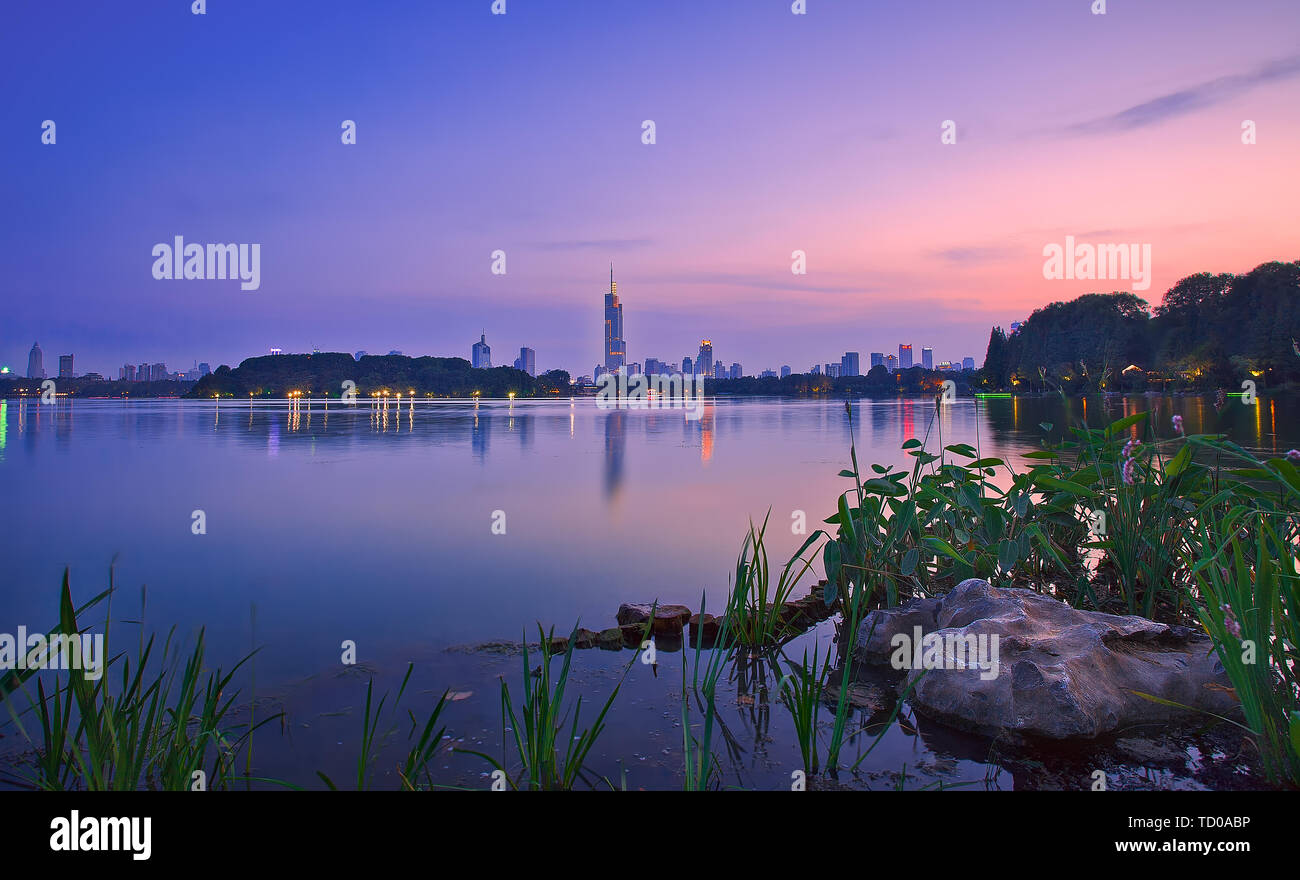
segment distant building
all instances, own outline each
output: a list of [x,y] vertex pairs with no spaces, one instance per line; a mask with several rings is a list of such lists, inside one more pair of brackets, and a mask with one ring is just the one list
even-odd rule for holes
[[892,354],[885,357],[884,361],[884,365],[888,371],[892,373],[899,368],[899,359]]
[[89,372],[80,377],[85,380],[96,381],[104,381],[104,377],[100,374],[96,372]]
[[579,376],[576,380],[576,384],[580,386],[585,386],[593,384],[593,380],[591,376]]
[[913,366],[912,349],[912,344],[899,344],[898,364],[900,369],[907,369]]
[[59,370],[58,377],[62,379],[75,377],[74,366],[74,356],[73,354],[59,356]]
[[136,377],[136,367],[131,364],[126,364],[119,369],[119,380],[126,381],[135,381]]
[[390,350],[387,354],[387,356],[403,356],[403,352],[400,350]]
[[1010,335],[1014,335],[1023,327],[1023,322],[1017,321],[1011,323],[1010,328]]
[[738,363],[732,363],[729,370],[729,378],[734,379],[740,379],[743,375],[742,366]]
[[602,365],[596,365],[593,372],[594,377],[597,381],[604,375],[609,371]]
[[480,341],[473,344],[471,363],[473,368],[491,368],[490,346],[486,343],[485,334],[481,334]]
[[531,348],[521,347],[519,358],[514,362],[514,368],[525,372],[532,376],[536,376],[536,372],[535,351]]
[[939,363],[938,368],[939,371],[951,371],[953,368],[953,364],[948,361],[943,361]]
[[624,336],[623,311],[618,295],[611,262],[609,291],[605,294],[604,307],[605,361],[606,370],[619,371],[625,365],[626,351]]
[[963,370],[975,370],[975,362],[974,357],[967,357],[963,358],[962,365]]
[[270,350],[270,355],[276,356],[284,354],[282,348],[276,347],[272,347]]
[[149,371],[150,381],[166,381],[168,377],[165,363],[155,363],[149,367]]
[[922,350],[922,366],[929,371],[933,369],[933,348],[924,347]]
[[720,380],[726,377],[726,367],[719,361],[713,364],[713,378],[716,380]]
[[626,371],[628,375],[638,375],[642,374],[642,365],[638,362],[632,362],[627,364],[626,365],[627,369]]
[[761,371],[759,378],[777,378],[777,373],[773,370],[768,369]]
[[692,376],[694,372],[692,359],[688,356],[683,358],[682,363],[682,373],[686,376]]
[[879,352],[874,352],[870,354],[870,367],[883,366],[885,359],[884,354]]
[[815,364],[810,368],[809,373],[811,375],[818,376],[822,374],[822,370],[820,365]]
[[47,377],[43,365],[43,353],[38,344],[34,342],[33,346],[29,353],[29,358],[27,374],[27,378],[38,379],[43,379]]
[[696,362],[696,372],[703,375],[708,376],[713,375],[713,349],[711,340],[705,339],[701,341]]
[[856,376],[860,375],[859,357],[859,352],[847,352],[842,356],[840,376]]
[[644,372],[648,375],[658,375],[665,372],[671,372],[665,368],[666,366],[656,358],[646,357],[644,364]]
[[138,365],[136,373],[136,381],[143,382],[150,381],[150,366],[146,363],[142,363]]
[[831,378],[837,378],[840,376],[841,364],[827,363],[825,366],[825,375]]
[[780,369],[780,377],[785,378],[791,375],[792,371],[790,365],[783,365]]
[[198,366],[201,376],[206,376],[211,374],[212,370],[207,362],[200,362]]

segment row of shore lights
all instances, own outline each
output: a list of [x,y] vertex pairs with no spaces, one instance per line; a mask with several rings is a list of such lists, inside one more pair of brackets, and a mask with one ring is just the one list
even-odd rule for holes
[[[385,390],[381,392],[370,392],[371,398],[387,397],[391,394],[389,391]],[[289,399],[297,399],[303,397],[303,392],[295,390],[287,393]],[[508,398],[513,401],[516,396],[516,392],[508,392]],[[480,397],[481,391],[475,391],[472,395],[476,398]],[[212,399],[219,400],[221,396],[220,393],[215,393]],[[397,400],[401,400],[403,396],[401,392],[395,394]],[[408,396],[413,399],[416,393],[411,389]],[[249,392],[250,403],[256,394],[254,392]],[[307,397],[310,399],[310,392]]]

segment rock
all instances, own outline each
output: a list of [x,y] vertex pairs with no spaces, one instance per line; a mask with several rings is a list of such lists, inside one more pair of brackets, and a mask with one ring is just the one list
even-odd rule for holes
[[633,624],[644,625],[650,618],[652,608],[654,612],[653,633],[658,634],[679,634],[692,614],[691,610],[686,606],[669,604],[656,607],[649,604],[621,604],[617,613],[618,623],[622,626]]
[[595,647],[597,643],[599,634],[597,632],[583,628],[578,628],[574,636],[574,644],[577,649],[587,649]]
[[550,637],[549,642],[549,646],[550,652],[554,655],[564,654],[568,648],[569,640],[567,636],[557,636]]
[[641,643],[645,637],[645,627],[641,624],[627,624],[619,627],[623,640],[624,647],[636,649],[640,647]]
[[[906,675],[899,688],[912,687],[910,701],[919,713],[959,728],[986,734],[1004,732],[1057,739],[1090,738],[1134,725],[1167,723],[1192,717],[1195,713],[1142,698],[1135,691],[1224,716],[1236,709],[1227,678],[1207,636],[1185,627],[1169,626],[1141,618],[1075,610],[1062,602],[1026,589],[992,587],[985,581],[971,578],[940,598],[914,600],[897,608],[871,611],[860,625],[854,657],[865,663],[890,663],[896,656]],[[968,650],[976,655],[962,666]]]
[[[847,702],[850,706],[866,710],[874,715],[892,707],[894,702],[894,695],[879,684],[859,681],[849,683],[847,693]],[[840,689],[839,673],[832,673],[822,690],[823,701],[833,708],[838,704]]]
[[600,631],[597,635],[597,646],[604,650],[621,650],[624,646],[624,638],[622,630],[617,627],[613,627]]
[[713,615],[707,614],[694,614],[689,618],[690,631],[687,643],[689,648],[695,648],[698,644],[701,649],[710,649],[714,647],[721,627],[721,621]]

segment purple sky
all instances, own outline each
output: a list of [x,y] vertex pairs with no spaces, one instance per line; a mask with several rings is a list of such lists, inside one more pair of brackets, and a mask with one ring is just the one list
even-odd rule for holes
[[[1025,317],[1036,306],[1095,290],[1129,289],[1131,281],[1046,281],[1042,248],[1071,234],[1082,241],[1152,245],[1151,304],[1178,278],[1197,270],[1246,271],[1264,260],[1300,258],[1300,5],[1293,0],[1109,0],[1106,16],[1091,15],[1091,0],[937,0],[861,3],[808,0],[808,15],[791,15],[789,0],[614,0],[604,3],[509,0],[505,17],[489,14],[490,0],[369,4],[210,2],[207,16],[191,16],[186,2],[16,4],[0,34],[5,101],[0,106],[0,251],[6,271],[0,361],[22,373],[31,343],[39,339],[52,374],[59,354],[76,353],[78,369],[114,376],[123,362],[234,363],[272,348],[463,356],[484,330],[497,363],[510,363],[524,344],[537,350],[537,366],[588,374],[601,358],[602,300],[612,259],[624,304],[629,360],[681,360],[709,336],[720,359],[757,371],[837,360],[844,350],[894,352],[901,341],[934,346],[937,360],[983,357],[989,327]],[[243,293],[235,281],[155,281],[151,248],[180,234],[188,241],[261,244],[261,289]],[[340,144],[342,120],[357,121],[357,145]],[[791,251],[807,252],[808,274],[791,275]],[[490,274],[493,250],[507,251],[507,275]],[[56,121],[57,144],[40,143],[44,119]],[[956,122],[957,144],[940,143],[940,124]],[[655,120],[657,144],[641,144],[644,119]],[[1242,144],[1242,121],[1255,121],[1258,143]]]

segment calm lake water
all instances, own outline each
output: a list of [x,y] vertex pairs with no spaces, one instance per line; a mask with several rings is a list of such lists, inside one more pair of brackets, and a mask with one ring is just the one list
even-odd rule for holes
[[[312,786],[317,768],[344,780],[355,761],[366,677],[394,690],[409,661],[417,663],[416,712],[446,687],[463,695],[446,717],[458,742],[500,754],[499,675],[519,691],[520,657],[462,647],[535,635],[537,621],[567,633],[576,621],[596,630],[612,625],[619,603],[655,600],[720,608],[748,522],[771,512],[772,563],[783,561],[804,539],[791,533],[792,513],[803,510],[815,529],[850,483],[836,475],[848,463],[849,425],[841,400],[717,399],[694,422],[671,410],[602,411],[590,399],[556,402],[406,402],[381,414],[363,405],[215,402],[63,400],[45,407],[31,400],[0,402],[0,497],[5,498],[5,562],[0,571],[0,631],[48,628],[56,621],[59,578],[70,567],[74,596],[84,600],[106,586],[109,563],[116,559],[115,621],[139,619],[143,585],[147,627],[191,639],[206,626],[209,663],[228,666],[256,645],[256,710],[285,709],[286,722],[258,735],[257,765],[267,774]],[[1222,431],[1244,446],[1272,454],[1300,445],[1299,400],[1278,396],[1248,407],[1233,397],[1219,414],[1208,398],[1142,398],[962,400],[941,410],[922,400],[859,401],[854,416],[859,461],[907,466],[901,443],[930,432],[933,441],[978,443],[984,455],[1016,457],[1074,421],[1100,425],[1138,410],[1157,409],[1163,435],[1173,412],[1183,413],[1187,432]],[[632,788],[681,784],[680,655],[661,654],[658,674],[636,663],[594,757],[597,770],[614,778],[625,768]],[[888,787],[906,764],[909,785],[974,781],[977,787],[1034,787],[1053,783],[1034,766],[991,752],[989,743],[914,720],[888,734],[849,784]],[[719,699],[729,734],[716,744],[730,785],[781,787],[800,764],[784,707],[767,703],[773,683],[735,675]],[[583,702],[601,703],[630,655],[591,650],[575,655]],[[1195,786],[1209,757],[1192,744],[1184,769],[1127,768],[1134,787]],[[458,755],[447,759],[448,784],[483,785],[481,761]],[[814,639],[830,644],[825,624],[786,651],[794,658]],[[342,641],[356,641],[359,667],[340,664]],[[207,534],[192,534],[193,512],[204,512]]]

